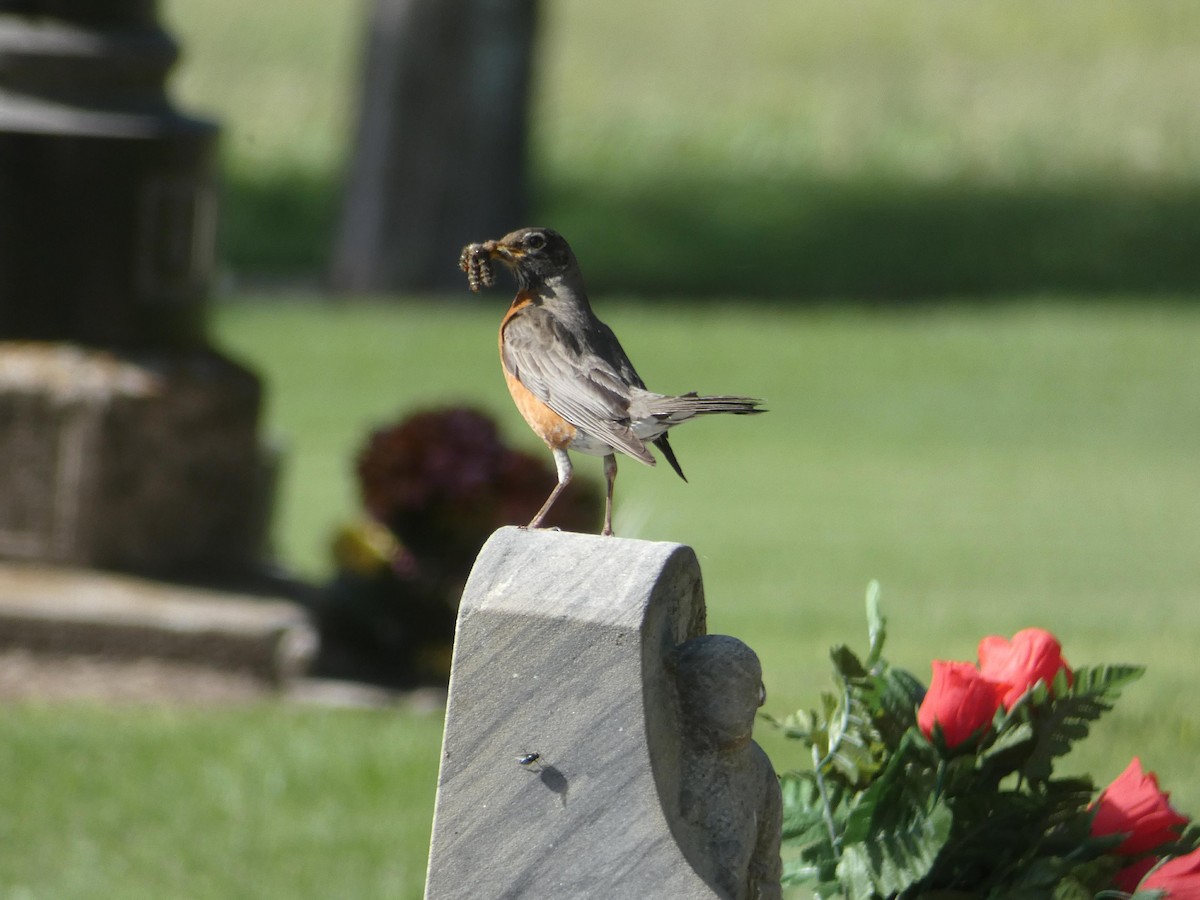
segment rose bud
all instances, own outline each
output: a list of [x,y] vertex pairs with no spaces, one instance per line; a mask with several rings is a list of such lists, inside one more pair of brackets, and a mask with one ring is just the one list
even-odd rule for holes
[[918,711],[918,726],[927,737],[932,737],[935,722],[939,726],[947,748],[957,747],[977,732],[989,726],[998,707],[1003,686],[985,679],[976,667],[970,663],[935,660],[932,664],[932,680]]
[[1031,688],[1040,680],[1050,687],[1059,670],[1064,670],[1069,684],[1072,679],[1072,671],[1062,656],[1060,642],[1050,633],[1042,629],[1028,628],[1017,632],[1010,641],[998,636],[985,637],[979,644],[978,652],[981,672],[987,679],[1006,685],[1002,700],[1005,709],[1009,709]]

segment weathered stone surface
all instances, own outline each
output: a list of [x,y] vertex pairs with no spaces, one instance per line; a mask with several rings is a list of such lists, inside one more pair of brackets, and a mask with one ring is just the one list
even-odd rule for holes
[[0,557],[124,569],[158,575],[248,571],[261,561],[270,508],[270,464],[257,439],[260,387],[256,376],[211,352],[120,356],[66,344],[0,343],[0,505]]
[[690,835],[690,845],[700,848],[700,857],[706,860],[722,896],[768,900],[780,897],[781,861],[779,851],[782,811],[779,782],[767,756],[751,739],[756,714],[764,699],[761,666],[755,653],[741,641],[728,635],[703,635],[684,642],[669,653],[668,664],[675,678],[684,737],[679,813]]
[[[733,898],[778,896],[778,783],[764,810],[751,807],[770,790],[774,777],[757,747],[749,742],[745,685],[751,682],[750,719],[762,684],[743,652],[722,648],[742,676],[733,699],[711,705],[699,698],[714,685],[694,680],[678,648],[705,632],[705,609],[699,569],[693,550],[683,545],[508,528],[495,533],[478,557],[460,608],[426,894],[428,900],[455,898]],[[704,807],[710,795],[723,803],[732,790],[754,796],[722,813]],[[749,861],[766,844],[765,875],[754,874]],[[733,738],[710,732],[723,721],[732,721]],[[773,876],[775,886],[760,890],[757,880]]]
[[303,610],[293,603],[160,583],[127,576],[25,564],[0,564],[0,651],[19,650],[41,655],[91,657],[118,660],[158,659],[245,675],[280,686],[304,673],[315,655],[318,639]]

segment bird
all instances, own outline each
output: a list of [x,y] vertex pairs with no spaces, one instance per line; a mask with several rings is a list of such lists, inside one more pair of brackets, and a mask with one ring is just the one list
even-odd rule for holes
[[651,467],[657,463],[648,446],[656,447],[681,479],[687,480],[668,440],[668,430],[697,416],[721,413],[744,415],[765,412],[759,399],[728,395],[702,396],[695,392],[673,395],[649,391],[611,328],[596,316],[588,299],[580,266],[568,242],[555,229],[525,226],[497,239],[466,245],[460,257],[460,268],[467,273],[471,291],[496,283],[491,264],[497,260],[514,275],[518,290],[499,327],[499,354],[506,384],[519,413],[553,453],[558,481],[548,498],[526,528],[539,528],[574,473],[569,451],[603,457],[606,497],[602,535],[613,536],[612,511],[618,451]]

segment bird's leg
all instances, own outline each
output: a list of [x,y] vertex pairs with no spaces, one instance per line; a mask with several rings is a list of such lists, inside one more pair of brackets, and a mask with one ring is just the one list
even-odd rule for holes
[[532,528],[538,528],[563,489],[571,482],[573,469],[567,450],[554,448],[553,452],[558,475],[558,482],[546,501],[527,527]]
[[604,524],[601,534],[605,536],[612,536],[614,532],[612,528],[612,511],[614,487],[617,470],[617,464],[615,454],[610,453],[604,457],[604,472],[606,480],[606,496]]

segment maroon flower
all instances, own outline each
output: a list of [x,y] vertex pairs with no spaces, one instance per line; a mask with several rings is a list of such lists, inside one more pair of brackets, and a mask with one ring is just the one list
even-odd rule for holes
[[1200,900],[1200,850],[1196,850],[1188,854],[1170,860],[1146,877],[1140,886],[1144,890],[1164,890],[1167,900]]
[[1040,680],[1049,687],[1059,671],[1065,671],[1068,683],[1072,682],[1072,671],[1062,656],[1060,643],[1050,632],[1036,628],[1027,628],[1016,633],[1010,641],[998,636],[985,637],[979,644],[978,651],[981,674],[990,680],[1003,684],[1005,688],[1002,699],[1005,709],[1009,709],[1031,688]]
[[[424,564],[436,558],[446,568],[468,570],[485,539],[503,524],[523,524],[530,520],[558,481],[549,461],[506,447],[492,418],[469,408],[454,407],[416,412],[397,424],[375,431],[358,457],[357,470],[362,503],[373,518],[387,526]],[[578,477],[556,507],[548,524],[581,531],[591,527],[599,520],[602,500],[594,482]]]
[[1004,687],[983,677],[979,670],[970,663],[935,660],[932,664],[932,680],[918,711],[918,725],[926,737],[931,737],[936,722],[948,748],[954,748],[989,726],[998,707]]
[[1159,789],[1157,778],[1153,772],[1143,772],[1139,759],[1135,757],[1123,773],[1104,789],[1094,804],[1095,814],[1092,821],[1091,832],[1094,836],[1125,835],[1123,842],[1116,848],[1116,852],[1127,855],[1134,855],[1149,851],[1177,838],[1180,828],[1188,822],[1187,818],[1176,811],[1169,805],[1169,794]]

